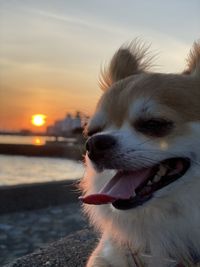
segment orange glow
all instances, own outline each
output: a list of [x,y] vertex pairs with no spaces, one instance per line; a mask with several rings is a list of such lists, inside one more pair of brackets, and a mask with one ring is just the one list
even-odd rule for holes
[[31,143],[34,145],[41,146],[39,145],[44,145],[45,143],[45,142],[44,138],[36,136],[36,137],[33,138]]
[[31,121],[33,125],[38,127],[43,126],[46,122],[46,115],[42,114],[36,114],[32,116],[32,120]]
[[36,138],[35,141],[35,145],[41,145],[41,139],[40,138]]

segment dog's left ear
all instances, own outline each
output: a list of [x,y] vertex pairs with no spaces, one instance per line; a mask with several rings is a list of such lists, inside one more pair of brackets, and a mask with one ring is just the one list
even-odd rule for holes
[[151,64],[152,56],[149,56],[149,46],[148,46],[137,39],[133,40],[130,44],[122,46],[114,55],[108,67],[101,70],[99,81],[100,86],[103,91],[107,90],[112,84],[116,82],[134,74],[137,74],[148,70],[151,66]]
[[196,42],[194,42],[192,49],[190,51],[189,55],[187,59],[187,69],[182,73],[187,74],[189,74],[200,78],[200,40]]

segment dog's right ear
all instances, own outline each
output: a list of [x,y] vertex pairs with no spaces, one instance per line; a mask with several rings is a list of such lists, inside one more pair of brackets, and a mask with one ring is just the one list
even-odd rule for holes
[[192,49],[190,51],[189,55],[187,59],[187,69],[182,73],[192,75],[199,78],[200,80],[200,40],[196,42],[194,42]]
[[146,71],[151,67],[151,63],[152,57],[149,56],[149,46],[148,46],[137,39],[126,45],[122,46],[114,55],[108,67],[101,70],[99,81],[100,86],[103,91],[107,90],[112,84],[129,76],[140,73]]

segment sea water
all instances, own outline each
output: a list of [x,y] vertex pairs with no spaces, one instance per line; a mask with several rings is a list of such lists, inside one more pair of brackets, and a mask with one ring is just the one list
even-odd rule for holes
[[84,167],[82,161],[77,161],[66,159],[54,158],[31,157],[8,155],[0,155],[0,185],[11,185],[22,184],[43,182],[54,181],[58,181],[72,179],[79,179],[83,177],[84,171]]

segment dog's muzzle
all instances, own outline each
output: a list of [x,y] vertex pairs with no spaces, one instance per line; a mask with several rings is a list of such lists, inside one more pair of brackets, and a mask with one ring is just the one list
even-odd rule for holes
[[96,135],[89,138],[86,143],[86,148],[88,155],[89,158],[93,161],[97,161],[100,159],[104,158],[107,152],[115,147],[117,142],[116,143],[116,139],[112,136],[107,134],[98,134],[100,135]]

